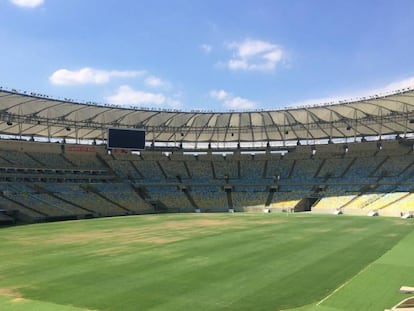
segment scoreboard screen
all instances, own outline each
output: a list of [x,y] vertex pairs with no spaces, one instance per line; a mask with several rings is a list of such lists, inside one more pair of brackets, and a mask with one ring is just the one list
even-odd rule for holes
[[141,150],[145,149],[145,129],[130,129],[112,128],[108,128],[108,149],[122,149]]

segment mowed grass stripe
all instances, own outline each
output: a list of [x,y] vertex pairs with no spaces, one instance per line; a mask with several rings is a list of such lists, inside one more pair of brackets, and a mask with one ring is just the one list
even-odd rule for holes
[[[104,310],[181,310],[185,309],[202,310],[275,310],[307,304],[321,299],[386,251],[411,229],[390,219],[301,215],[292,215],[288,217],[281,215],[244,214],[231,215],[227,214],[179,215],[155,215],[93,220],[2,229],[2,248],[6,247],[7,255],[0,254],[0,274],[8,277],[0,279],[0,287],[18,288],[24,297],[80,307]],[[25,258],[15,255],[23,252],[16,247],[19,243],[23,245]],[[15,258],[13,265],[3,266],[2,262]]]
[[[410,286],[414,286],[414,275],[412,272],[414,265],[414,232],[411,232],[394,247],[376,261],[365,271],[356,277],[342,289],[336,293],[325,302],[322,303],[322,306],[333,308],[340,310],[348,310],[351,308],[358,310],[381,310],[386,308],[390,308],[402,300],[410,296],[399,293],[398,289],[403,285]],[[414,225],[411,220],[406,224]]]

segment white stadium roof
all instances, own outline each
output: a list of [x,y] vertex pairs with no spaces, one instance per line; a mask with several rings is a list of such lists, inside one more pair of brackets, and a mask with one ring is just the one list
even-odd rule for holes
[[20,92],[0,88],[0,134],[54,138],[67,138],[81,140],[105,140],[108,127],[133,128],[146,128],[147,140],[157,142],[188,142],[192,143],[223,142],[263,142],[330,139],[354,137],[377,136],[396,134],[403,136],[414,132],[414,90],[408,89],[383,96],[373,96],[355,101],[329,105],[272,110],[241,112],[189,112],[126,108],[115,106],[78,103],[68,100],[59,100],[37,94]]

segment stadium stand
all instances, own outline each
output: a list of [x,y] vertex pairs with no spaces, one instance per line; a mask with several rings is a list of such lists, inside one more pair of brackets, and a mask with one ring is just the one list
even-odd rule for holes
[[408,195],[409,195],[409,192],[389,192],[391,193],[380,194],[380,197],[369,205],[366,207],[370,209],[371,210],[375,210],[377,211],[381,214],[379,215],[397,216],[399,215],[392,211],[394,210],[390,210],[386,207],[393,207],[393,203],[397,202]]
[[[311,201],[310,211],[330,213],[338,209],[350,214],[366,214],[371,211],[377,211],[379,215],[398,216],[413,209],[414,195],[410,192],[414,189],[413,156],[401,156],[400,152],[409,152],[406,147],[396,142],[392,145],[395,158],[392,154],[381,156],[372,154],[369,159],[365,156],[367,152],[331,159],[332,154],[323,152],[324,146],[319,146],[320,153],[317,158],[310,158],[305,147],[297,146],[291,155],[267,154],[257,156],[237,154],[225,156],[212,154],[195,156],[177,151],[168,156],[156,151],[142,151],[140,155],[128,153],[108,154],[103,146],[95,146],[93,150],[74,152],[73,146],[68,145],[44,152],[45,145],[54,149],[56,145],[52,144],[5,140],[0,142],[0,151],[4,160],[0,166],[1,177],[0,188],[0,205],[2,210],[17,213],[22,221],[34,221],[68,219],[160,212],[191,212],[198,209],[205,212],[234,210],[245,211],[268,209],[272,211],[294,211],[304,199]],[[373,148],[375,143],[360,143]],[[71,156],[67,157],[65,149],[71,150]]]
[[[329,213],[340,210],[350,214],[366,214],[374,211],[381,216],[397,216],[414,211],[414,159],[413,155],[414,111],[414,91],[410,90],[367,101],[344,103],[327,107],[321,106],[295,109],[287,111],[261,111],[240,113],[239,117],[245,120],[243,127],[227,128],[224,120],[229,120],[233,114],[208,113],[152,112],[133,109],[118,120],[123,127],[145,127],[148,131],[146,148],[137,152],[118,149],[107,150],[105,143],[106,128],[115,124],[108,124],[98,118],[103,111],[118,111],[118,108],[108,108],[42,98],[42,102],[47,118],[37,116],[36,97],[30,96],[33,102],[26,107],[31,113],[24,115],[16,114],[28,95],[0,90],[0,126],[5,137],[0,142],[0,223],[46,221],[135,214],[167,212],[260,211],[307,211]],[[85,106],[93,117],[85,120],[74,120],[71,111],[81,111]],[[55,136],[60,140],[51,143],[49,123],[53,123]],[[171,128],[163,124],[174,117],[174,125],[183,122],[180,127]],[[66,113],[57,115],[59,109],[48,110],[48,105],[61,107]],[[254,141],[253,137],[266,137],[266,141]],[[396,106],[387,107],[397,101],[401,104]],[[183,142],[193,146],[183,148]],[[317,143],[318,138],[326,141]],[[177,143],[177,136],[183,139]]]
[[186,161],[186,164],[187,162],[191,177],[194,182],[199,181],[199,182],[206,181],[213,179],[213,173],[212,160],[210,156],[201,155],[196,157],[197,161]]

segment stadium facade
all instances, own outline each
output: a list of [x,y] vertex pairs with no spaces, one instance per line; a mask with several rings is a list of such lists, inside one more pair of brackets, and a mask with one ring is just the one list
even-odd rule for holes
[[[348,102],[270,111],[223,112],[162,110],[81,103],[67,99],[59,100],[42,95],[1,88],[0,93],[0,134],[4,136],[0,143],[0,223],[45,221],[161,212],[228,211],[304,211],[399,216],[409,217],[414,209],[414,158],[413,154],[414,112],[414,90],[406,89],[383,95],[377,95]],[[146,149],[139,152],[106,148],[108,128],[140,128],[146,131]]]

